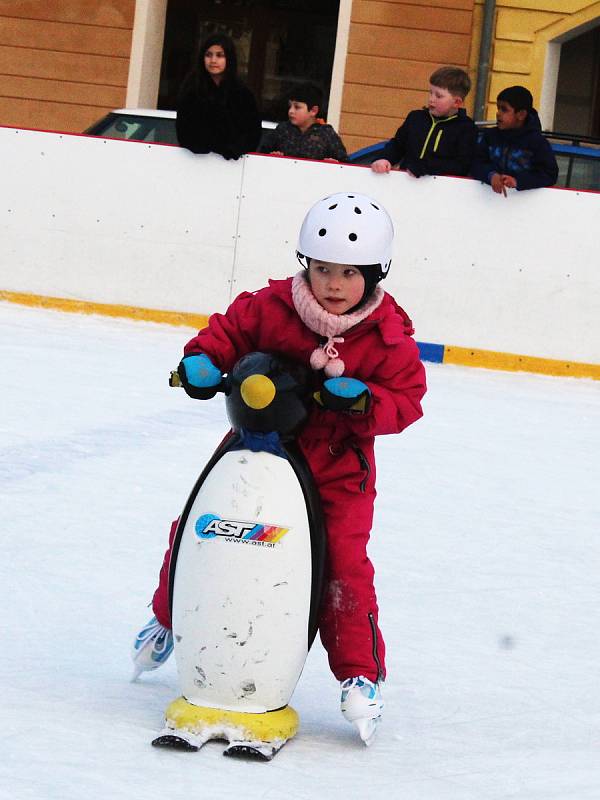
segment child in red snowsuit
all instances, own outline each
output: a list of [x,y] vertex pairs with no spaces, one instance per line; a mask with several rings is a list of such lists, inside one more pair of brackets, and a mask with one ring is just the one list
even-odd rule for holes
[[[342,683],[342,709],[351,720],[363,699],[374,700],[378,718],[382,706],[379,684],[385,677],[385,646],[379,629],[373,567],[367,555],[375,495],[374,435],[400,432],[422,415],[420,402],[425,392],[425,378],[409,317],[378,284],[390,268],[393,228],[388,213],[372,200],[360,195],[339,194],[321,200],[309,211],[299,235],[298,256],[305,269],[292,278],[269,281],[269,286],[254,293],[242,293],[223,315],[213,314],[205,328],[185,346],[181,372],[185,389],[194,397],[216,385],[241,357],[251,351],[275,352],[305,363],[323,376],[323,389],[297,439],[318,486],[326,523],[328,550],[325,595],[318,629],[333,673]],[[152,604],[161,646],[170,627],[168,577],[170,550],[167,551]],[[177,527],[172,523],[171,544]],[[165,658],[154,658],[157,667]]]

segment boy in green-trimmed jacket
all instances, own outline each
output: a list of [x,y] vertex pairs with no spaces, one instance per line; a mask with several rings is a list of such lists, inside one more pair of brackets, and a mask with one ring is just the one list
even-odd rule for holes
[[375,173],[387,173],[397,163],[410,174],[417,178],[423,175],[454,175],[463,176],[468,174],[473,160],[476,142],[476,126],[463,107],[464,100],[470,90],[471,82],[466,72],[459,68],[447,66],[437,69],[430,77],[429,99],[427,107],[410,112],[392,139],[391,138],[371,166]]

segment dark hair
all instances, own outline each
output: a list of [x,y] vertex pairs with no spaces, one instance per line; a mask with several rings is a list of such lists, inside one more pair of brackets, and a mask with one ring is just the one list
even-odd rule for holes
[[533,98],[529,90],[522,86],[518,85],[504,88],[497,96],[497,101],[504,101],[516,111],[524,110],[528,112],[532,110],[533,106]]
[[434,71],[430,76],[429,81],[432,85],[445,89],[452,95],[461,97],[464,100],[471,88],[471,81],[468,75],[463,69],[450,66],[443,66]]
[[195,88],[196,92],[201,95],[205,95],[215,85],[204,64],[204,56],[207,50],[214,45],[222,46],[226,59],[226,64],[222,84],[226,87],[240,82],[237,76],[237,55],[233,40],[226,33],[212,33],[200,43],[195,55],[192,67],[186,78],[182,87],[182,91],[191,85]]
[[305,103],[309,110],[316,105],[322,114],[323,94],[319,87],[312,83],[303,83],[292,87],[288,93],[288,100]]

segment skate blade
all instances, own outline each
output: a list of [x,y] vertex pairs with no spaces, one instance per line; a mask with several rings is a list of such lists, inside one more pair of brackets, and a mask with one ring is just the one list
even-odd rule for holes
[[377,717],[373,719],[368,719],[366,718],[354,720],[353,723],[356,727],[362,740],[366,746],[370,746],[373,742],[375,738],[378,725],[382,717]]
[[158,668],[161,665],[149,667],[134,665],[134,670],[132,676],[130,680],[131,683],[137,682],[141,675],[145,673],[151,672]]

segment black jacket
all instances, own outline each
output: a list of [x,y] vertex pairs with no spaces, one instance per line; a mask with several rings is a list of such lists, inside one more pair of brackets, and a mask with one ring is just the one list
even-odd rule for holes
[[537,112],[533,108],[528,114],[523,126],[517,129],[501,130],[496,127],[480,131],[475,158],[471,172],[474,177],[489,184],[494,173],[512,175],[517,181],[517,190],[522,190],[550,186],[555,184],[558,176],[558,166],[550,145],[541,132],[541,126]]
[[342,162],[347,160],[347,153],[342,141],[339,136],[331,125],[316,123],[303,133],[289,121],[284,121],[277,125],[277,128],[268,134],[259,151],[269,153],[275,151],[281,152],[286,156],[319,160],[327,158],[332,158]]
[[254,97],[248,88],[238,81],[233,82],[225,81],[218,86],[210,79],[205,95],[198,90],[193,80],[188,80],[183,86],[177,109],[176,130],[179,144],[195,153],[217,153],[228,159],[236,159],[245,153],[255,151],[261,137],[261,122]]
[[409,170],[416,176],[427,174],[440,175],[467,175],[473,158],[476,140],[476,128],[474,122],[467,115],[464,109],[460,108],[455,115],[443,118],[432,116],[427,108],[410,112],[401,126],[379,154],[377,158],[384,158]]

